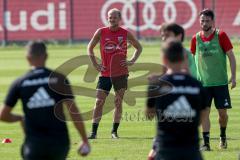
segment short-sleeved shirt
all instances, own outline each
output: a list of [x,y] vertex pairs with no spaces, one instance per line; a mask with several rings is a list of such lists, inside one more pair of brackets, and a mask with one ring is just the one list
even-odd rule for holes
[[181,73],[170,75],[165,75],[160,78],[158,82],[150,83],[148,90],[147,107],[151,108],[155,107],[157,116],[157,128],[156,145],[158,151],[173,150],[181,148],[190,148],[194,151],[198,151],[199,147],[198,127],[200,122],[200,113],[206,106],[206,99],[204,95],[204,90],[200,82],[188,75]]
[[[232,49],[233,49],[232,43],[231,42],[229,38],[225,32],[220,30],[219,33],[219,43],[221,47],[225,53]],[[214,37],[216,30],[208,37],[205,37],[203,33],[204,32],[200,32],[200,37],[203,42],[207,42],[212,40]],[[196,44],[197,46],[196,41],[197,41],[196,38],[196,34],[192,37],[190,49],[193,55],[194,53],[195,55],[196,49]]]
[[8,92],[7,96],[5,100],[5,104],[10,107],[14,107],[20,98],[22,104],[25,117],[25,121],[26,137],[40,138],[47,139],[58,139],[60,136],[63,141],[68,139],[68,133],[65,121],[65,117],[63,111],[63,107],[62,100],[67,99],[74,99],[68,80],[64,76],[58,73],[52,71],[46,68],[37,68],[30,71],[26,74],[15,81],[11,86]]

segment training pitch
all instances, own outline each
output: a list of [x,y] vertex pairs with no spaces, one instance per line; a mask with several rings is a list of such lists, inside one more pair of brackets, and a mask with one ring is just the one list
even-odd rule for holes
[[[98,132],[98,139],[90,141],[92,149],[91,155],[84,159],[89,160],[146,160],[147,156],[152,144],[152,139],[155,133],[155,121],[147,121],[144,116],[143,111],[145,104],[145,98],[136,98],[136,104],[128,105],[124,102],[123,105],[123,109],[122,122],[119,129],[119,133],[120,139],[115,140],[111,139],[112,115],[112,111],[104,115],[100,124]],[[212,104],[211,121],[211,145],[212,151],[203,153],[204,159],[207,160],[237,160],[240,153],[240,79],[239,67],[240,57],[239,53],[240,51],[239,44],[235,43],[234,48],[237,64],[237,86],[234,90],[230,91],[233,109],[229,110],[229,124],[227,129],[228,145],[228,150],[218,150],[219,138],[219,128],[216,109]],[[25,47],[11,46],[6,48],[0,48],[0,102],[2,104],[9,86],[17,77],[23,74],[29,69],[25,59]],[[1,160],[20,160],[20,148],[23,141],[23,133],[19,123],[11,124],[0,122],[0,140],[7,138],[11,138],[13,143],[7,144],[0,144]],[[61,46],[50,45],[48,50],[49,54],[49,58],[47,62],[47,66],[52,69],[55,69],[72,58],[79,56],[86,55],[86,45],[77,45],[71,46],[65,45]],[[90,77],[91,81],[87,81],[83,78],[87,68],[87,65],[78,65],[82,67],[78,67],[68,75],[70,82],[75,86],[82,86],[91,89],[95,89],[97,81],[97,76]],[[143,43],[143,51],[137,63],[153,63],[160,64],[160,42],[155,42],[153,43]],[[71,141],[71,149],[68,156],[68,160],[76,160],[81,158],[77,154],[76,149],[80,141],[80,137],[70,121],[68,124]],[[76,100],[81,112],[91,111],[95,102],[94,93],[91,97],[84,97],[84,95],[76,95]],[[147,73],[147,71],[141,71],[130,72],[129,80]],[[144,92],[147,88],[144,84],[138,87],[128,88],[132,91],[140,91]],[[14,110],[15,113],[21,113],[22,111],[21,102],[18,103]],[[86,127],[88,134],[91,130],[91,120],[85,121]],[[130,57],[134,49],[130,48],[128,57]],[[186,43],[185,47],[189,47],[189,43]],[[99,51],[95,53],[99,55]]]

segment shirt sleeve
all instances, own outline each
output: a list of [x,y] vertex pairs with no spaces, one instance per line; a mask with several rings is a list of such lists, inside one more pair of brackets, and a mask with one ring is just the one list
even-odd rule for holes
[[195,34],[192,38],[191,43],[190,50],[193,55],[195,55],[196,49],[196,36]]
[[221,31],[219,33],[219,42],[222,48],[225,53],[232,49],[233,49],[232,43],[231,42],[229,38],[225,32]]
[[151,95],[152,90],[154,86],[153,85],[149,85],[148,87],[147,96],[147,100],[146,104],[147,108],[154,108],[155,106],[156,98],[153,98]]
[[20,80],[15,80],[17,81],[14,81],[10,87],[4,102],[5,104],[6,105],[10,107],[14,107],[15,106],[17,102],[20,97]]

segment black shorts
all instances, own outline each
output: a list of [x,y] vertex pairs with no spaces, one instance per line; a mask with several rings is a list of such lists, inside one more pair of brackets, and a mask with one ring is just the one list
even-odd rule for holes
[[65,160],[69,151],[70,147],[68,142],[66,143],[67,142],[62,143],[61,140],[57,140],[59,141],[58,143],[54,142],[47,141],[45,140],[37,141],[29,139],[27,141],[26,139],[24,143],[22,146],[22,152],[21,150],[22,158],[25,160]]
[[103,90],[109,92],[111,89],[113,85],[114,90],[116,91],[122,89],[122,88],[127,89],[128,75],[121,75],[123,76],[115,77],[104,77],[100,76],[98,81],[97,88],[99,90]]
[[231,103],[228,87],[228,85],[224,85],[220,86],[216,86],[208,87],[203,87],[205,88],[206,96],[206,103],[207,107],[211,107],[212,101],[212,99],[214,99],[215,107],[218,109],[228,109],[233,107],[231,107]]
[[200,152],[201,151],[183,151],[181,152],[177,150],[176,151],[172,150],[170,151],[162,151],[158,152],[155,158],[155,160],[203,160],[202,156]]

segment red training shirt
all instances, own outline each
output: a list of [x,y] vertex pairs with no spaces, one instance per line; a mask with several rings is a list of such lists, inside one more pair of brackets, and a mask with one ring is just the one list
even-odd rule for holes
[[[220,30],[218,35],[219,37],[218,36],[219,40],[219,43],[221,47],[225,53],[232,49],[233,49],[232,43],[231,42],[229,38],[226,33]],[[202,30],[200,33],[200,37],[203,42],[207,42],[212,40],[214,37],[215,32],[216,30],[208,37],[205,37]],[[192,54],[195,54],[196,50],[196,33],[192,38],[191,42],[191,46],[190,51],[191,49]]]
[[108,27],[104,27],[102,28],[101,29],[100,47],[101,55],[102,65],[106,67],[106,70],[101,72],[101,75],[105,77],[114,77],[128,74],[128,70],[127,66],[124,67],[120,65],[122,60],[126,60],[127,56],[127,37],[128,31],[120,27],[117,31],[111,31]]

